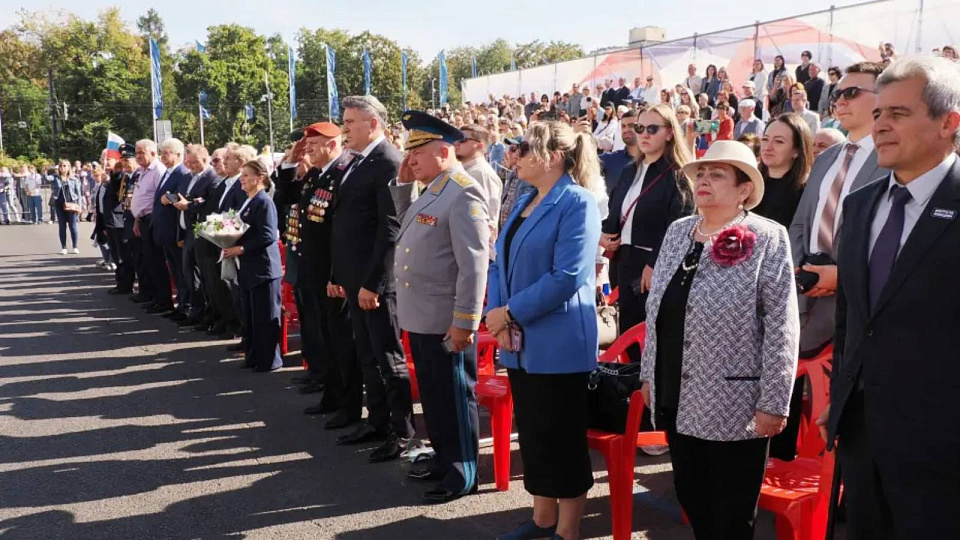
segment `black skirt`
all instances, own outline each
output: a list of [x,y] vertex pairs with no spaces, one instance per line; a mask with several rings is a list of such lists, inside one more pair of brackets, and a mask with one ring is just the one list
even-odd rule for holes
[[523,370],[507,369],[514,401],[514,411],[524,472],[524,487],[531,495],[562,499],[576,498],[586,493],[594,483],[586,435],[587,427],[587,382],[589,373],[553,374],[530,374]]

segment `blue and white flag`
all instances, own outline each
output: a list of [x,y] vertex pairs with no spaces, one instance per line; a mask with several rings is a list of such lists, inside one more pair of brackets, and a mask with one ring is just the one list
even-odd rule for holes
[[202,105],[206,105],[207,103],[207,99],[208,97],[206,92],[201,90],[199,93],[199,100]]
[[511,52],[510,66],[510,70],[512,71],[516,71],[516,67],[515,58]]
[[372,68],[370,55],[368,53],[366,49],[364,49],[362,58],[363,62],[364,90],[365,95],[371,95],[371,72]]
[[249,120],[253,120],[255,115],[255,111],[253,105],[249,103],[248,102],[245,106],[246,119],[249,121]]
[[204,45],[202,44],[197,40],[195,40],[196,44],[196,48],[197,52],[201,53],[205,53],[206,49]]
[[472,57],[472,78],[476,78],[478,76],[477,65],[476,57]]
[[401,51],[401,67],[402,71],[401,75],[402,81],[402,109],[405,110],[407,109],[407,64],[408,60],[406,51]]
[[200,111],[201,117],[205,120],[209,119],[211,115],[207,109],[201,105],[200,107]]
[[340,119],[339,101],[338,92],[334,75],[336,67],[336,59],[335,52],[329,46],[325,46],[327,53],[327,68],[326,72],[329,116],[332,119]]
[[447,103],[447,68],[445,60],[445,51],[440,51],[438,59],[439,59],[439,103],[441,107]]
[[293,48],[289,46],[288,51],[288,76],[289,92],[290,114],[291,121],[297,117],[295,79],[296,61]]
[[153,120],[160,119],[163,110],[162,79],[160,59],[160,51],[157,43],[155,39],[151,38],[150,43],[151,73],[152,98]]

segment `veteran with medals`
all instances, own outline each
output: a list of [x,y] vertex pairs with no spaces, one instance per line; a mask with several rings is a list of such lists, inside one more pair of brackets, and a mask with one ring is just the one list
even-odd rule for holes
[[[294,293],[301,324],[303,354],[309,366],[314,385],[323,384],[324,392],[320,403],[305,410],[306,414],[338,413],[325,424],[326,429],[343,428],[359,421],[362,407],[362,378],[357,366],[356,351],[346,301],[343,295],[334,293],[337,288],[328,288],[331,272],[331,215],[330,208],[344,173],[354,156],[343,152],[340,128],[331,123],[321,122],[305,127],[303,137],[293,148],[277,174],[277,190],[274,197],[277,203],[292,205],[283,228],[287,249],[287,279],[294,287]],[[296,171],[307,163],[311,165],[299,182],[295,180]]]
[[410,133],[406,145],[407,154],[398,179],[390,186],[401,225],[394,268],[399,324],[408,333],[419,386],[425,422],[436,456],[427,468],[411,470],[407,477],[413,480],[439,483],[423,494],[426,502],[445,503],[477,490],[478,413],[475,389],[477,374],[477,347],[474,339],[481,318],[488,264],[489,219],[484,192],[478,183],[464,171],[457,161],[453,144],[465,138],[462,132],[437,118],[418,111],[406,111],[402,123]]

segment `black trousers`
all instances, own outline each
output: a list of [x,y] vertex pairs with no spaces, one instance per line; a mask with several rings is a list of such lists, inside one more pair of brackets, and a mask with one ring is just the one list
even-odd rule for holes
[[250,320],[244,313],[244,299],[245,293],[236,282],[230,282],[226,284],[228,285],[231,299],[235,312],[239,314],[239,332],[244,342],[249,342],[250,334]]
[[[645,303],[648,295],[638,293],[640,281],[644,267],[654,261],[648,261],[650,252],[630,246],[621,246],[617,255],[619,290],[619,319],[620,331],[624,332],[642,322],[646,319]],[[627,350],[632,361],[640,362],[640,353],[639,348],[634,346]]]
[[140,217],[140,230],[143,247],[142,255],[143,263],[143,274],[141,278],[141,288],[144,281],[149,281],[152,299],[159,305],[172,305],[172,292],[170,282],[170,277],[167,267],[166,257],[163,248],[154,241],[152,234],[152,226],[150,216]]
[[336,407],[349,418],[359,420],[362,412],[362,372],[359,367],[348,306],[345,299],[328,297],[325,290],[296,287],[294,291],[299,313],[304,356],[308,363],[312,377],[324,382],[325,388],[321,403]]
[[668,436],[676,493],[680,503],[690,521],[696,540],[753,540],[758,500],[766,466],[769,438],[763,438],[734,441],[711,441],[676,433],[675,411],[658,410],[658,419]]
[[409,332],[411,351],[416,369],[421,401],[427,432],[436,455],[431,465],[432,472],[443,476],[441,487],[454,493],[467,494],[477,484],[477,458],[479,450],[479,427],[478,406],[475,391],[477,379],[477,347],[475,343],[462,352],[450,355],[442,346],[444,334],[420,334]]
[[196,256],[200,267],[204,292],[207,296],[208,320],[211,324],[221,323],[231,329],[239,329],[240,325],[239,318],[239,313],[235,307],[229,286],[221,277],[221,266],[218,260],[220,250],[208,241],[200,239],[195,247]]
[[202,280],[199,269],[196,254],[196,246],[198,241],[193,235],[193,231],[187,231],[184,241],[181,274],[184,289],[189,292],[189,298],[186,299],[189,315],[196,315],[204,312],[206,307],[205,297],[201,287]]
[[890,400],[890,396],[879,390],[854,391],[844,409],[839,428],[837,449],[847,512],[846,539],[851,540],[900,540],[956,538],[959,529],[956,516],[960,493],[956,470],[951,464],[922,453],[903,452],[905,440],[892,445],[881,432],[883,426],[898,419],[883,416],[882,409],[889,411],[889,407],[877,406],[880,400]]
[[245,328],[249,328],[249,335],[246,342],[245,357],[246,364],[253,367],[256,371],[267,371],[282,367],[282,359],[280,353],[281,284],[281,279],[277,278],[260,284],[250,289],[241,289],[242,312],[245,320]]
[[[123,228],[111,228],[107,227],[105,230],[109,249],[117,266],[115,273],[115,277],[118,287],[121,283],[121,274],[120,269],[124,264],[123,239]],[[129,287],[122,290],[132,290],[132,280]]]
[[368,422],[377,430],[396,433],[399,437],[408,438],[414,436],[411,388],[397,321],[395,293],[385,293],[379,297],[379,307],[371,311],[362,310],[357,302],[357,291],[348,291],[348,303],[366,396],[366,404],[368,411]]
[[163,246],[164,255],[168,270],[168,275],[172,280],[173,285],[176,289],[177,309],[186,314],[186,309],[189,304],[190,293],[187,286],[185,285],[182,271],[183,265],[183,249],[175,244]]

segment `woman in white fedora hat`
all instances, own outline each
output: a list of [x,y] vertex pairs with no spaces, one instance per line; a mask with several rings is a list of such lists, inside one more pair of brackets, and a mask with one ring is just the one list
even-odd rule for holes
[[694,199],[701,213],[677,220],[669,227],[656,261],[647,306],[647,337],[642,359],[643,392],[657,428],[667,432],[678,499],[689,518],[697,538],[752,539],[756,507],[765,468],[770,437],[780,432],[785,425],[797,365],[799,326],[796,292],[787,231],[782,225],[749,212],[763,199],[764,184],[753,154],[744,144],[733,141],[716,141],[702,159],[686,164],[682,170],[694,184]]

